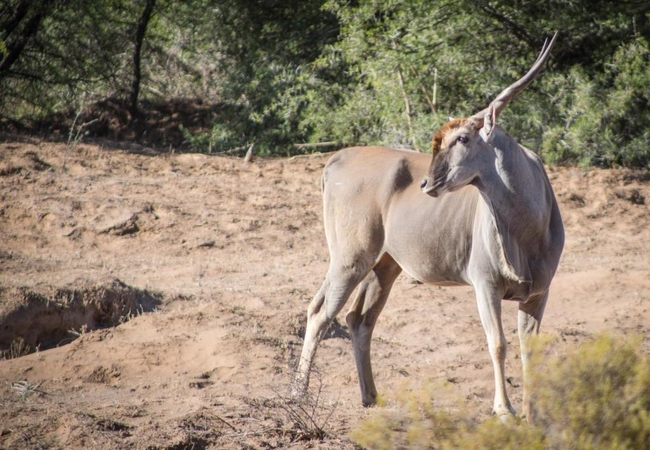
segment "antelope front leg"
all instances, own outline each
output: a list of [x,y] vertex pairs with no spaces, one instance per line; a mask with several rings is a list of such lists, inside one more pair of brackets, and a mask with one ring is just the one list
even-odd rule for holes
[[476,294],[480,318],[486,335],[488,346],[494,369],[495,383],[495,395],[493,409],[493,413],[500,417],[507,417],[516,414],[508,398],[506,390],[505,371],[505,362],[507,349],[507,345],[502,326],[501,317],[501,301],[502,295],[495,289],[483,287],[476,287]]

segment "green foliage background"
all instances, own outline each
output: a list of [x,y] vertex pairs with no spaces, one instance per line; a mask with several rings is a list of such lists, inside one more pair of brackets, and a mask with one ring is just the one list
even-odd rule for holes
[[[430,134],[450,116],[466,116],[484,107],[493,97],[527,70],[546,38],[559,29],[560,35],[547,68],[527,90],[505,110],[501,120],[508,131],[551,163],[650,168],[650,3],[645,0],[554,0],[531,2],[516,0],[291,0],[157,0],[143,43],[141,103],[195,98],[216,107],[209,128],[198,131],[184,130],[187,146],[196,151],[226,151],[254,145],[258,153],[284,155],[319,148],[295,144],[331,143],[332,148],[346,144],[378,144],[427,150]],[[22,41],[24,46],[10,68],[0,60],[0,119],[23,124],[58,112],[69,113],[107,98],[127,98],[132,80],[132,52],[135,28],[146,0],[7,0],[0,8],[0,58],[7,59]],[[29,19],[40,14],[41,19],[34,34],[27,33]],[[17,24],[13,20],[25,7],[27,12]]]

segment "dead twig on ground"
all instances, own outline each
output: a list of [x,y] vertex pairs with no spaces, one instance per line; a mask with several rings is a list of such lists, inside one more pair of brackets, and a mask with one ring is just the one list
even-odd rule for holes
[[14,389],[21,398],[26,398],[35,393],[43,395],[50,395],[49,393],[40,389],[40,386],[44,383],[32,384],[25,380],[20,381],[14,382],[12,384],[12,389]]

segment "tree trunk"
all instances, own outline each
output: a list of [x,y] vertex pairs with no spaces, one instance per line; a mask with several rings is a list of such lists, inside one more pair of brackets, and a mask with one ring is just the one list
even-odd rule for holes
[[[49,6],[49,0],[42,3],[42,8],[38,9],[29,19],[18,35],[6,45],[6,52],[0,60],[0,78],[8,74],[12,66],[19,57],[31,37],[36,34]],[[27,16],[27,9],[28,7],[26,2],[20,2],[14,15],[2,25],[2,38],[7,41],[10,35]]]
[[18,5],[15,10],[13,15],[0,25],[0,30],[2,33],[2,39],[6,40],[13,31],[15,29],[28,13],[29,5],[28,0],[22,0]]
[[130,112],[132,120],[136,118],[138,114],[138,101],[141,79],[141,51],[148,24],[152,15],[156,0],[146,0],[145,7],[138,21],[135,38],[133,56],[133,77],[129,101]]

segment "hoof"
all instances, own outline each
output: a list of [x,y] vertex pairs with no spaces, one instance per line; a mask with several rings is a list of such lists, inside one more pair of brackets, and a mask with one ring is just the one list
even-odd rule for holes
[[362,405],[367,408],[377,406],[378,402],[378,396],[376,392],[372,393],[370,393],[364,396],[362,393]]
[[508,424],[513,424],[517,422],[517,418],[513,414],[507,413],[503,414],[498,415],[498,418],[501,423]]
[[289,391],[289,397],[293,400],[301,400],[306,396],[307,392],[307,386],[302,382],[298,380],[294,380],[291,384]]
[[499,421],[503,423],[513,424],[521,420],[517,416],[516,412],[512,406],[508,405],[507,408],[499,408],[499,410],[493,409],[492,414],[498,417]]
[[302,399],[306,397],[306,391],[295,389],[291,389],[289,393],[289,396],[291,400],[297,401]]

